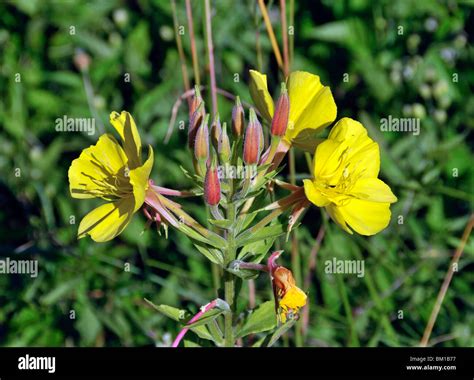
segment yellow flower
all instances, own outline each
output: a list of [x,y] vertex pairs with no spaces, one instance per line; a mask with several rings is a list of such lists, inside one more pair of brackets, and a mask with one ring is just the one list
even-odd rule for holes
[[307,296],[301,289],[297,287],[291,271],[284,267],[278,265],[272,272],[274,289],[279,311],[278,315],[281,322],[284,323],[289,319],[296,318],[300,309],[306,304]]
[[148,158],[142,165],[141,154],[141,142],[136,125],[131,115],[123,110],[122,114],[113,111],[110,116],[110,121],[122,139],[122,145],[110,134],[105,134],[100,137],[97,144],[83,150],[80,156],[72,162],[68,173],[71,196],[78,199],[95,198],[101,198],[109,202],[94,209],[83,218],[78,228],[78,239],[90,234],[92,239],[98,242],[104,242],[112,239],[123,231],[130,221],[133,215],[144,204],[146,191],[149,185],[149,177],[153,163],[153,151],[150,145]]
[[[316,132],[321,130],[333,122],[336,118],[337,110],[330,88],[321,84],[319,76],[303,71],[297,71],[291,73],[287,80],[287,84],[290,107],[288,126],[284,138],[285,143],[304,147],[308,145],[308,140],[312,138]],[[250,70],[251,81],[249,86],[251,95],[255,105],[264,119],[271,123],[274,112],[274,103],[272,97],[268,91],[266,75],[254,70]]]
[[352,229],[362,235],[374,235],[388,226],[391,217],[390,204],[397,201],[389,186],[377,178],[380,170],[380,156],[378,144],[368,137],[367,132],[361,123],[349,118],[343,118],[334,127],[329,135],[327,140],[317,146],[314,161],[314,178],[304,180],[304,186],[306,197],[318,207],[325,207],[332,219],[346,231],[352,234]]

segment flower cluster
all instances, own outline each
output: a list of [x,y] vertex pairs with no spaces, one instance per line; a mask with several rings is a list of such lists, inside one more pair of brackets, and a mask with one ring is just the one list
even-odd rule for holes
[[[176,190],[157,185],[151,178],[154,158],[152,146],[148,146],[148,157],[143,160],[141,139],[134,120],[128,112],[111,112],[110,121],[120,138],[121,143],[111,134],[103,134],[96,144],[85,149],[69,168],[70,193],[75,199],[100,198],[107,202],[88,213],[81,221],[78,231],[78,238],[88,235],[97,242],[109,241],[121,233],[138,210],[142,209],[150,224],[155,223],[167,233],[169,225],[186,235],[200,253],[217,266],[222,276],[222,286],[225,300],[215,299],[188,322],[173,344],[177,346],[184,335],[202,317],[209,321],[209,333],[216,344],[234,345],[239,330],[246,331],[234,316],[236,291],[234,281],[236,276],[247,279],[262,270],[270,275],[278,321],[282,324],[298,319],[298,314],[307,301],[307,294],[298,287],[291,270],[275,263],[282,251],[271,253],[266,265],[259,264],[267,255],[278,237],[291,232],[297,221],[311,203],[326,210],[330,217],[346,232],[373,235],[386,228],[390,220],[390,205],[397,200],[389,186],[379,179],[380,155],[378,144],[370,138],[362,123],[345,117],[335,124],[326,138],[321,137],[323,131],[336,120],[337,109],[330,89],[322,84],[318,76],[302,71],[292,72],[282,85],[278,99],[274,102],[268,90],[266,76],[251,69],[250,93],[256,109],[246,106],[236,97],[232,112],[231,128],[221,121],[219,113],[208,114],[199,87],[195,88],[189,107],[188,147],[190,155],[189,170],[183,169],[184,174],[193,182],[194,188],[189,191]],[[312,177],[304,180],[302,186],[286,183],[276,178],[286,153],[294,146],[314,153]],[[182,204],[170,197],[203,196],[204,204],[209,211],[208,228],[189,216]],[[268,194],[275,184],[290,191],[290,195],[267,204]],[[223,336],[211,323],[222,314],[225,328]],[[291,217],[285,227],[277,218],[290,209]],[[161,310],[168,315],[169,306]]]

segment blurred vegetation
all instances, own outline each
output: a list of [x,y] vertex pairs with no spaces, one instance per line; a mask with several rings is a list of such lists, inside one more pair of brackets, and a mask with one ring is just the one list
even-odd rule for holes
[[[169,1],[63,1],[18,0],[0,2],[0,257],[39,260],[39,277],[0,274],[0,344],[7,346],[127,346],[167,344],[179,329],[176,323],[157,313],[145,303],[143,298],[195,311],[214,296],[211,268],[189,241],[171,230],[167,240],[153,229],[144,232],[145,218],[137,216],[121,236],[108,244],[96,244],[88,239],[76,240],[77,224],[94,202],[72,200],[69,194],[66,171],[82,149],[96,142],[98,134],[55,132],[56,118],[97,116],[107,131],[112,131],[107,117],[112,110],[129,110],[138,122],[143,141],[154,146],[156,158],[152,177],[163,186],[185,189],[189,184],[179,166],[189,167],[185,130],[175,127],[169,144],[164,143],[173,104],[184,90],[174,35],[171,7]],[[306,215],[298,234],[303,271],[307,271],[309,255],[321,222],[327,227],[309,287],[310,317],[305,346],[416,346],[422,335],[451,258],[472,211],[474,99],[473,49],[466,30],[473,11],[472,1],[400,0],[326,0],[319,2],[295,1],[294,68],[319,74],[324,84],[331,86],[338,108],[338,117],[349,116],[361,121],[381,147],[382,179],[390,185],[400,200],[392,208],[392,226],[373,238],[348,236],[313,207]],[[213,1],[213,32],[218,86],[251,102],[246,85],[249,67],[268,72],[270,88],[277,90],[280,77],[261,16],[252,0],[240,2]],[[432,343],[444,346],[474,346],[474,244],[471,238],[465,248],[460,264],[443,304],[432,335]],[[208,81],[203,2],[193,1],[194,26],[203,85]],[[324,261],[333,259],[365,259],[365,277],[325,274]],[[421,134],[380,132],[380,119],[388,116],[421,118]],[[81,73],[73,63],[79,47],[91,57],[88,75]],[[257,304],[273,297],[266,278],[256,280]],[[281,35],[278,1],[267,5],[278,39]],[[308,176],[308,165],[302,152],[296,152],[298,179]],[[232,103],[220,95],[219,106],[222,120],[229,120]],[[199,220],[207,219],[199,202],[186,201],[186,205]],[[187,28],[184,0],[177,0],[178,22]],[[189,77],[193,77],[189,39],[183,35]],[[177,121],[188,119],[185,103],[178,113]],[[247,308],[248,290],[244,287],[241,309]],[[280,344],[293,345],[292,331]],[[86,94],[84,79],[92,84],[93,94]],[[199,339],[190,332],[187,344]],[[124,271],[124,263],[131,263],[131,272]],[[281,246],[289,253],[291,247],[282,241]],[[131,82],[123,80],[128,72]]]

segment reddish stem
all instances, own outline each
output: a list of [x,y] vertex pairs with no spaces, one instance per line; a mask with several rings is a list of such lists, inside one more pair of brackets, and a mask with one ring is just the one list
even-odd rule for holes
[[[217,298],[206,305],[204,305],[196,315],[192,317],[190,321],[186,325],[190,325],[197,321],[203,314],[212,309],[216,307],[217,303]],[[179,333],[173,342],[171,347],[176,348],[185,335],[189,329],[189,327],[184,327]]]
[[217,114],[217,96],[215,72],[214,55],[214,50],[212,38],[212,30],[210,0],[205,0],[206,29],[207,33],[207,41],[209,60],[210,81],[211,89],[212,107],[213,115]]

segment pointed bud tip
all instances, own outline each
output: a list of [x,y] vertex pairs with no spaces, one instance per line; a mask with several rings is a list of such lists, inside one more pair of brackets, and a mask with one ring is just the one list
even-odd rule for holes
[[249,112],[249,123],[245,132],[244,148],[243,157],[244,161],[247,165],[251,165],[259,163],[260,156],[263,149],[263,130],[261,125],[259,121],[253,108],[251,108]]
[[196,159],[201,160],[206,160],[209,156],[209,130],[208,125],[209,115],[207,114],[204,120],[198,128],[195,136],[194,151]]

